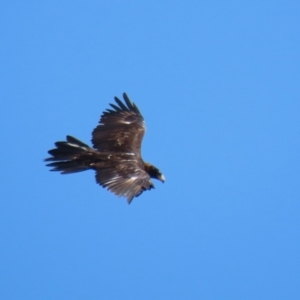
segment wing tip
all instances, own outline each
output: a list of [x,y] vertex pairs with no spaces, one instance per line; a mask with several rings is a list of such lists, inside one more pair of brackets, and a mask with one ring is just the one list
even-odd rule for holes
[[122,97],[123,95],[124,102],[121,100],[116,96],[115,95],[114,99],[116,103],[117,104],[111,103],[108,104],[114,109],[106,109],[106,111],[104,113],[108,114],[121,112],[122,111],[131,111],[142,116],[141,112],[140,111],[135,103],[131,101],[126,92],[123,92]]
[[131,101],[126,92],[123,92],[123,98],[127,105],[130,110],[133,111],[138,114],[141,115],[141,113],[138,108],[136,104],[132,101]]

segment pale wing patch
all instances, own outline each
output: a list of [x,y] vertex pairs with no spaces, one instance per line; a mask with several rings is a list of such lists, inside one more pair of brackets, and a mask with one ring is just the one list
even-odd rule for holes
[[117,171],[113,168],[109,168],[104,170],[102,169],[98,169],[96,175],[96,180],[99,184],[115,194],[120,197],[122,196],[126,197],[128,202],[130,203],[134,197],[138,196],[144,191],[153,188],[153,185],[148,174],[144,170],[140,169],[131,169],[131,172],[128,173],[128,171],[125,167],[124,171]]

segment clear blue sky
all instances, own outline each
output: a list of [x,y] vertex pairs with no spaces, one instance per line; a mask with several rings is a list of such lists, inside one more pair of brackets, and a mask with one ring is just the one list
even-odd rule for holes
[[[4,1],[0,10],[1,39],[0,44],[1,154],[0,217],[0,298],[5,299],[265,299],[300,299],[300,162],[300,1],[61,1]],[[97,124],[101,113],[116,96],[121,96],[125,91],[138,106],[146,119],[147,131],[143,145],[143,158],[161,168],[167,180],[164,184],[155,181],[156,189],[145,193],[129,205],[97,185],[92,171],[65,176],[47,171],[43,161],[55,141],[64,139],[68,133],[90,144],[92,130]]]

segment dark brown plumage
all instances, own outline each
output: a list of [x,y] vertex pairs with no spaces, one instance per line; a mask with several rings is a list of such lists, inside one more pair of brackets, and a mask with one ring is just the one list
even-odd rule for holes
[[145,125],[144,120],[138,108],[124,92],[123,96],[124,102],[115,97],[116,104],[109,104],[113,108],[105,110],[100,118],[99,125],[92,131],[92,138],[93,148],[92,148],[71,136],[67,136],[65,141],[55,142],[56,148],[47,152],[52,156],[44,160],[52,162],[46,165],[52,167],[51,171],[58,171],[64,174],[68,174],[87,170],[91,169],[96,171],[96,181],[101,185],[120,197],[123,196],[127,198],[127,202],[130,203],[134,197],[139,196],[143,191],[155,188],[150,178],[154,178],[164,182],[164,177],[160,171],[152,165],[143,161],[141,155],[141,145],[145,130]]

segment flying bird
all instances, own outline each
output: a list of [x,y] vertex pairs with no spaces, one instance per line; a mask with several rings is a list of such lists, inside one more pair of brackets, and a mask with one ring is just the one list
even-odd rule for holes
[[52,156],[44,160],[51,163],[45,165],[53,168],[49,171],[58,171],[62,174],[67,174],[89,170],[96,170],[96,182],[116,195],[120,197],[126,197],[129,205],[133,199],[141,194],[145,191],[154,188],[151,178],[157,179],[164,182],[165,178],[159,169],[149,163],[144,162],[141,156],[141,146],[143,137],[146,129],[144,119],[136,105],[123,93],[124,103],[117,97],[114,98],[116,103],[110,105],[111,107],[102,113],[99,124],[92,132],[92,141],[93,147],[88,146],[79,140],[69,135],[66,136],[66,141],[59,141],[54,144],[57,147],[47,152]]

